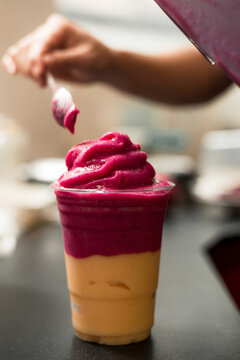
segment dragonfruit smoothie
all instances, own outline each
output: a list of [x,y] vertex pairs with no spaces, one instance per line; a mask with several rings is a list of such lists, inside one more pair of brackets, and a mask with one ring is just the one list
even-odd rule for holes
[[63,234],[67,276],[71,302],[73,323],[77,336],[84,340],[111,345],[125,344],[145,340],[149,335],[153,324],[155,297],[158,281],[159,263],[163,223],[169,195],[173,184],[154,180],[155,172],[153,168],[147,161],[147,155],[140,150],[140,145],[132,143],[127,135],[113,131],[96,140],[90,140],[73,147],[66,156],[67,171],[53,185],[57,199]]

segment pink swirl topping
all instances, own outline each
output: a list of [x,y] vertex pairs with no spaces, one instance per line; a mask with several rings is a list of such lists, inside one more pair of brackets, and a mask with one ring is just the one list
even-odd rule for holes
[[142,187],[154,184],[155,169],[146,161],[147,157],[146,153],[140,150],[140,145],[132,143],[129,137],[125,134],[117,132],[109,132],[98,139],[85,141],[82,143],[73,147],[68,153],[66,157],[66,163],[68,171],[61,176],[57,182],[59,186],[66,188],[93,189],[121,189]]

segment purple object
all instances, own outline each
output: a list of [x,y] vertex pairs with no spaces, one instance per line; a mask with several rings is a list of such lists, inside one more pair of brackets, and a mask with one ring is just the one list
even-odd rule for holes
[[195,45],[208,59],[212,64],[216,64],[222,68],[229,77],[240,86],[240,42],[239,40],[240,26],[239,16],[240,12],[240,0],[155,0],[163,10]]

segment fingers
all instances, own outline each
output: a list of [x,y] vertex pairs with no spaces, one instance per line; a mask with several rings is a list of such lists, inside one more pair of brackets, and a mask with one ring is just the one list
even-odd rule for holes
[[41,60],[40,56],[39,51],[35,51],[30,50],[31,46],[30,37],[28,37],[23,39],[13,46],[9,48],[4,56],[3,55],[2,62],[3,66],[7,72],[11,74],[15,74],[19,73],[23,75],[29,76],[36,80],[39,85],[44,85],[45,81],[44,82],[45,77],[44,74],[45,72],[44,65]]
[[54,73],[55,72],[65,72],[74,65],[75,61],[76,63],[75,57],[73,51],[69,50],[62,51],[60,50],[56,50],[49,54],[44,55],[43,57],[43,61],[48,70],[49,70]]
[[36,30],[19,41],[15,45],[10,47],[2,59],[3,66],[8,73],[13,74],[20,74],[32,77],[38,84],[42,86],[46,84],[45,74],[46,70],[46,66],[42,60],[42,55],[46,53],[50,52],[54,49],[62,47],[62,42],[64,39],[64,31],[67,22],[62,16],[53,14],[55,15],[50,16],[45,23],[37,28]]
[[59,77],[63,73],[66,78],[68,73],[72,81],[79,80],[77,81],[85,82],[94,80],[104,58],[103,45],[94,38],[74,24],[65,19],[63,16],[54,14],[49,17],[44,24],[40,26],[33,32],[22,39],[9,49],[2,60],[4,68],[11,74],[22,74],[31,77],[41,86],[46,85],[46,71],[48,70]]
[[14,74],[16,73],[16,65],[12,58],[10,58],[12,57],[11,56],[7,55],[7,54],[3,56],[2,60],[2,64],[5,69],[8,73],[13,75]]
[[3,65],[7,72],[11,73],[9,74],[14,74],[18,73],[20,69],[22,73],[26,74],[27,72],[26,62],[24,58],[23,57],[24,52],[27,51],[31,41],[31,36],[29,35],[22,39],[14,45],[8,48],[5,55],[3,56],[2,61]]
[[56,77],[60,79],[77,82],[83,82],[81,83],[91,82],[93,79],[93,72],[91,67],[86,66],[86,53],[80,47],[76,47],[76,48],[64,50],[57,50],[43,56],[43,61],[45,64],[47,69]]

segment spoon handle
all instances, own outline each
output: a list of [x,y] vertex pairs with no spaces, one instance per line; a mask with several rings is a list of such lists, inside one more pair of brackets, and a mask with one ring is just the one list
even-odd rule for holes
[[51,89],[54,95],[55,91],[56,93],[57,87],[56,83],[52,74],[48,71],[46,74],[47,79],[47,83],[48,85]]

